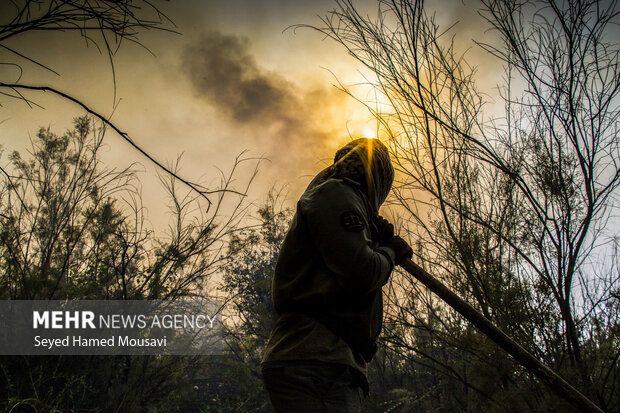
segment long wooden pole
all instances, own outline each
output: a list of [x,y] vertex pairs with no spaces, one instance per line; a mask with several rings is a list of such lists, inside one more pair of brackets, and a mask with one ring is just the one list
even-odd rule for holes
[[407,258],[399,265],[413,276],[465,318],[500,347],[508,353],[518,362],[535,375],[553,391],[584,412],[603,413],[601,409],[589,399],[568,383],[552,370],[541,362],[501,330],[474,308],[455,294],[442,283],[418,265]]

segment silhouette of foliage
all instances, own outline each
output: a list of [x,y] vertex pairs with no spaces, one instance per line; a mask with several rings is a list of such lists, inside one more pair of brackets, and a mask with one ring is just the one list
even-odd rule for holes
[[[107,169],[100,158],[105,129],[88,117],[75,118],[74,128],[60,136],[43,127],[37,134],[28,157],[14,151],[8,155],[10,164],[4,168],[6,174],[0,184],[0,299],[158,299],[171,300],[209,294],[213,276],[233,258],[226,248],[229,236],[242,229],[240,222],[245,212],[244,196],[227,191],[234,175],[222,175],[220,196],[209,210],[201,196],[179,189],[174,179],[168,176],[160,178],[171,199],[170,223],[167,233],[159,234],[149,225],[141,199],[136,173],[131,166],[122,170]],[[0,361],[2,370],[0,390],[3,409],[24,408],[47,411],[87,410],[122,411],[172,410],[185,403],[201,404],[199,393],[193,389],[195,379],[205,367],[200,359],[188,357],[131,356],[93,357],[50,357],[3,357]],[[228,208],[225,215],[221,213],[224,203]]]
[[[505,70],[504,83],[498,87],[506,109],[504,116],[494,118],[484,109],[488,100],[479,88],[477,73],[465,55],[458,53],[455,38],[437,23],[424,1],[380,1],[376,19],[361,12],[350,0],[337,1],[336,9],[324,17],[320,32],[339,43],[373,75],[369,81],[388,104],[367,104],[390,143],[399,178],[395,194],[417,253],[417,261],[467,300],[605,410],[618,410],[617,387],[618,368],[617,333],[618,314],[609,309],[620,282],[617,270],[617,229],[610,224],[618,214],[614,201],[620,181],[620,142],[617,138],[620,85],[620,48],[611,28],[619,22],[618,2],[482,0],[478,6],[482,24],[490,28],[481,46]],[[539,388],[539,384],[513,362],[490,347],[487,341],[406,275],[394,276],[386,344],[395,360],[410,360],[411,408],[436,408],[445,395],[453,398],[445,404],[460,409],[514,409],[512,394],[519,398],[519,409],[565,409],[563,402]],[[416,398],[430,388],[415,382],[417,369],[436,369],[427,401]]]

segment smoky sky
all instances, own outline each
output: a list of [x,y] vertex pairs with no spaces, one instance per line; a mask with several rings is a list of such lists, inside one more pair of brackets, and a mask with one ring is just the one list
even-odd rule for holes
[[187,72],[197,95],[236,121],[242,123],[258,121],[265,122],[276,120],[292,121],[294,117],[288,116],[288,112],[297,103],[292,91],[293,85],[278,75],[261,69],[250,52],[250,43],[247,39],[215,32],[210,32],[202,36],[200,41],[188,47],[184,54],[184,62],[187,67]]
[[292,81],[273,71],[261,67],[252,53],[250,40],[241,37],[209,31],[183,51],[183,67],[196,96],[223,115],[221,121],[238,127],[245,132],[239,144],[246,145],[246,149],[258,148],[271,162],[273,176],[304,180],[324,166],[324,161],[334,155],[334,137],[346,130],[345,120],[340,117],[345,100],[344,96],[329,84],[311,84]]

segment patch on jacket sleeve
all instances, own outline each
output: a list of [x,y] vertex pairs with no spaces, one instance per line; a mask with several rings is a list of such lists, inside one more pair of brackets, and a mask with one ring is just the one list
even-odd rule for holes
[[361,232],[364,228],[364,223],[360,215],[353,211],[347,211],[342,213],[340,219],[342,227],[346,230],[352,232]]

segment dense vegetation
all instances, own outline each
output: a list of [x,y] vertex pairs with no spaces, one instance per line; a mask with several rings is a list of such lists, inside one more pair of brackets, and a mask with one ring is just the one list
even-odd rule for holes
[[[488,97],[478,89],[477,74],[420,1],[379,1],[381,12],[375,19],[359,12],[351,2],[342,0],[317,29],[339,43],[373,75],[372,84],[384,103],[369,102],[398,171],[391,208],[400,231],[414,246],[415,260],[607,412],[620,411],[620,287],[617,189],[620,182],[620,141],[617,136],[620,113],[620,48],[612,30],[618,19],[617,2],[481,0],[480,17],[490,30],[487,43],[478,44],[504,69],[504,83],[497,86],[505,111],[500,117],[486,112]],[[100,153],[105,129],[83,116],[62,136],[42,128],[33,140],[29,156],[3,149],[0,190],[0,299],[175,299],[197,295],[223,298],[228,320],[224,355],[206,357],[1,357],[0,408],[18,411],[269,411],[268,401],[260,379],[259,365],[263,347],[275,318],[270,299],[270,276],[291,213],[273,191],[255,211],[244,201],[243,192],[228,190],[233,177],[224,177],[212,200],[190,191],[185,194],[172,174],[161,179],[170,196],[171,218],[168,232],[155,232],[144,215],[137,176],[132,169],[112,170],[102,163]],[[372,392],[365,404],[367,411],[571,411],[571,407],[407,274],[396,271],[386,289],[386,317],[380,350],[369,370]],[[242,219],[247,210],[257,220],[255,226]],[[0,85],[13,93],[17,87]]]

